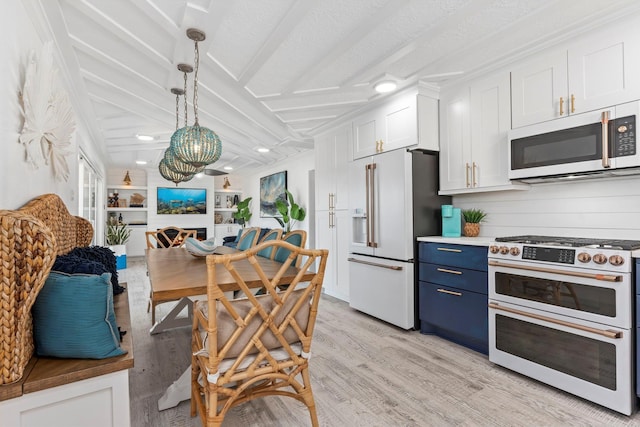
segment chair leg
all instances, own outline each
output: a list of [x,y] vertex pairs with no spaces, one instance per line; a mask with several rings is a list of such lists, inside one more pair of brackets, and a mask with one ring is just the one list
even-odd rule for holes
[[301,373],[303,378],[304,390],[301,394],[308,409],[310,414],[311,422],[313,427],[318,427],[319,425],[318,417],[310,381],[310,376],[308,370],[308,368],[304,368]]

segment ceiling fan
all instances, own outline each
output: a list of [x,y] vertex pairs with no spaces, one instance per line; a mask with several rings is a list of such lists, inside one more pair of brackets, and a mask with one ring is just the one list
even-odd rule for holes
[[216,176],[227,175],[228,173],[229,172],[213,169],[204,169],[203,171],[205,175],[212,176]]

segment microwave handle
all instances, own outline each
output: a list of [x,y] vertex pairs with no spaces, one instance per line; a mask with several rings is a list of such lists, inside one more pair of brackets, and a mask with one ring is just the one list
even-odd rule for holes
[[609,131],[609,117],[610,111],[602,111],[602,117],[601,121],[602,125],[602,166],[605,168],[610,168],[609,149],[609,143],[608,139]]

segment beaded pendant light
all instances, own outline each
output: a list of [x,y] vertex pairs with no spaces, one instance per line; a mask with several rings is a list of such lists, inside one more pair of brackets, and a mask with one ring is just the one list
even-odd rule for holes
[[[164,152],[164,159],[166,166],[174,172],[187,176],[192,176],[202,171],[205,167],[196,167],[182,161],[174,154],[171,146]],[[187,125],[187,103],[186,98],[187,78],[187,74],[193,70],[191,66],[187,64],[179,64],[178,69],[184,72],[184,89],[172,88],[171,92],[176,95],[176,131],[178,131],[179,121],[178,113],[179,103],[179,96],[184,94],[185,122],[185,128]]]
[[164,158],[159,162],[159,171],[161,176],[165,179],[174,182],[177,187],[179,183],[188,181],[192,179],[194,175],[183,175],[175,172],[168,168]]
[[195,42],[195,62],[193,103],[194,107],[195,121],[193,126],[186,126],[177,130],[171,137],[170,148],[175,156],[182,161],[195,167],[200,168],[215,162],[219,159],[222,153],[222,143],[219,137],[212,130],[200,126],[198,120],[198,107],[197,102],[199,55],[198,42],[205,40],[205,33],[196,29],[187,29],[187,37]]

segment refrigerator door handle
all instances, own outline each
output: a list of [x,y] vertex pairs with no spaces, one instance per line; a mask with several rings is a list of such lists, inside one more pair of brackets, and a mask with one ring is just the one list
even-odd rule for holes
[[399,271],[403,270],[403,266],[387,265],[382,264],[366,261],[360,260],[349,256],[348,261],[367,265],[383,268]]
[[366,219],[367,237],[367,246],[375,248],[378,246],[375,237],[375,225],[376,221],[375,212],[375,175],[376,163],[372,163],[365,165],[366,177],[366,204],[368,212]]

